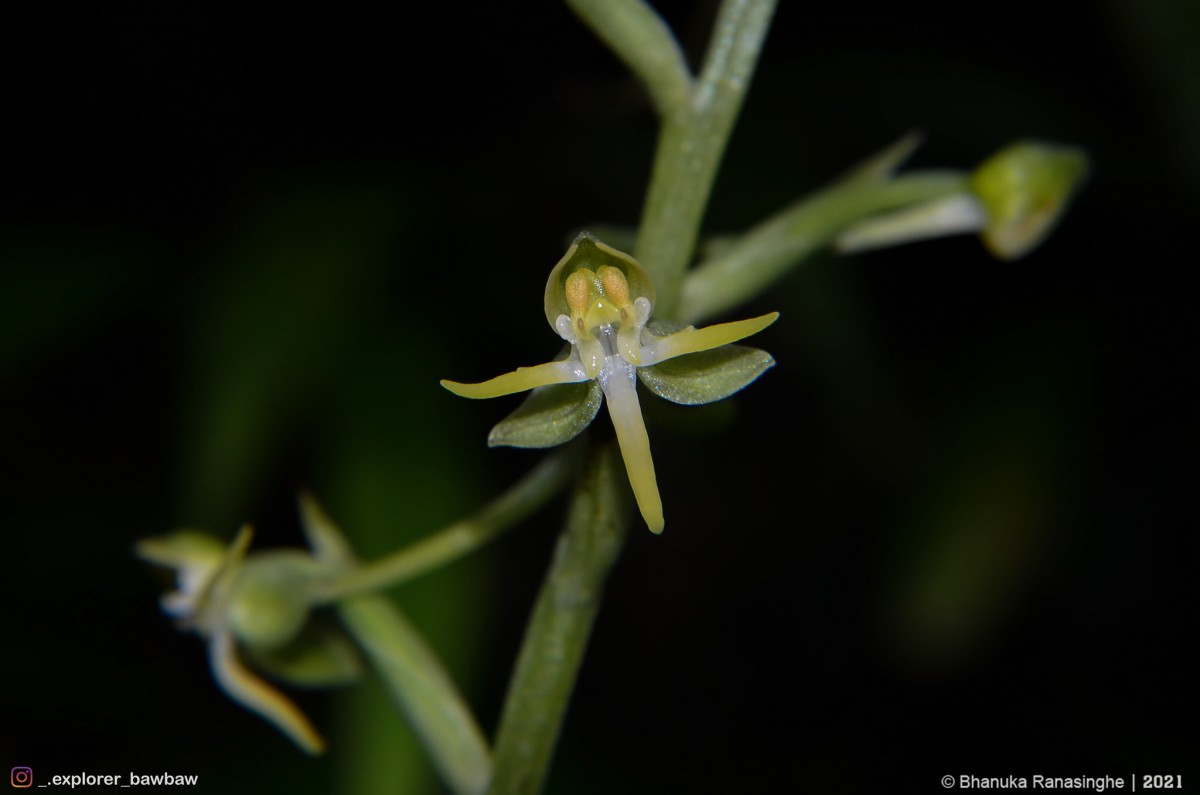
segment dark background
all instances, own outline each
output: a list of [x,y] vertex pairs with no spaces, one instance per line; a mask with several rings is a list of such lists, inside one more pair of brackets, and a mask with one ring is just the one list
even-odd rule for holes
[[[550,792],[937,792],[942,775],[1178,775],[1195,787],[1192,506],[1196,435],[1189,274],[1200,177],[1200,21],[1196,3],[1179,2],[1012,2],[985,10],[924,4],[783,2],[716,187],[705,231],[738,232],[914,127],[928,136],[912,166],[969,168],[1014,138],[1081,144],[1092,156],[1092,176],[1059,230],[1026,260],[999,264],[969,237],[805,265],[737,315],[779,310],[783,319],[756,339],[779,364],[738,398],[701,410],[645,399],[668,524],[661,538],[636,527],[615,573],[562,738]],[[595,222],[635,225],[654,147],[654,120],[636,84],[563,6],[429,8],[382,14],[368,4],[252,11],[218,4],[26,10],[0,26],[0,624],[0,762],[52,773],[200,773],[203,791],[438,791],[426,763],[377,689],[296,695],[332,744],[315,762],[217,690],[197,638],[177,633],[155,604],[169,580],[131,556],[134,541],[185,525],[230,536],[242,520],[256,523],[258,548],[300,544],[293,495],[311,487],[368,557],[393,549],[475,509],[538,460],[538,452],[486,449],[486,433],[517,401],[463,402],[437,387],[438,378],[477,380],[550,357],[558,348],[539,305],[545,276],[575,229]],[[490,732],[562,510],[561,500],[485,552],[394,592],[442,654]],[[697,64],[714,4],[661,4]]]

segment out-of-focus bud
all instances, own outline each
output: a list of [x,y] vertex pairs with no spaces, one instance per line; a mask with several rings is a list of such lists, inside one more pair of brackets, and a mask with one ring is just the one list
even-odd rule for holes
[[1088,159],[1080,148],[1030,141],[1013,143],[991,157],[976,169],[971,179],[971,189],[985,210],[986,223],[982,231],[983,240],[991,253],[999,259],[1014,260],[1024,255],[1041,243],[1057,223],[1088,171]]
[[1042,242],[1054,228],[1087,173],[1088,167],[1086,154],[1079,148],[1029,141],[1012,143],[984,161],[964,182],[961,189],[923,202],[869,217],[848,227],[835,239],[835,249],[844,254],[966,233],[979,233],[989,252],[999,259],[1010,261],[1022,257]]

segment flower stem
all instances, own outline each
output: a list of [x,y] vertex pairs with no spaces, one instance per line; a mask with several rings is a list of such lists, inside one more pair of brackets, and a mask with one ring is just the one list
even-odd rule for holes
[[653,275],[657,291],[655,310],[657,317],[672,318],[677,308],[683,275],[691,259],[717,170],[754,70],[775,6],[774,0],[725,0],[721,6],[704,66],[692,92],[691,99],[682,112],[663,117],[651,180],[642,216],[634,255]]
[[491,795],[530,795],[541,791],[574,684],[600,604],[605,581],[620,552],[629,524],[624,475],[619,454],[610,443],[592,455],[574,493],[564,531],[559,540],[551,566],[540,591],[508,692],[497,736]]
[[[669,318],[678,304],[684,271],[691,259],[714,178],[755,67],[776,0],[723,0],[704,66],[697,81],[689,79],[677,45],[657,15],[638,0],[568,0],[584,21],[626,62],[647,86],[663,124],[634,254],[652,274],[657,288],[656,315]],[[529,624],[506,700],[496,741],[491,795],[532,795],[542,788],[596,614],[605,580],[620,551],[628,526],[625,478],[618,451],[610,444],[590,456]]]
[[508,490],[471,517],[461,520],[426,538],[381,559],[340,573],[328,583],[315,587],[312,599],[315,604],[338,601],[350,596],[370,593],[391,587],[436,569],[481,547],[522,521],[556,495],[569,481],[579,457],[579,445],[571,445],[547,457]]
[[876,213],[959,193],[965,189],[969,175],[951,171],[927,171],[906,174],[887,181],[852,181],[838,183],[812,196],[794,203],[749,231],[718,256],[703,263],[687,274],[677,315],[681,321],[691,323],[709,318],[750,299],[854,222]]
[[340,603],[338,610],[343,623],[371,660],[393,699],[417,734],[449,790],[457,795],[480,795],[485,792],[491,772],[491,761],[486,741],[468,706],[462,699],[449,675],[421,636],[387,596],[361,596]]
[[[392,601],[384,595],[349,597],[338,604],[339,615],[350,633],[367,654],[393,700],[407,719],[450,791],[458,795],[479,795],[484,792],[491,775],[492,763],[487,743],[470,710],[437,657]],[[321,562],[333,568],[349,569],[357,565],[353,552],[344,536],[311,497],[301,498],[303,524],[311,546]]]
[[568,5],[644,84],[660,118],[669,118],[683,111],[691,98],[692,80],[680,48],[666,25],[654,10],[641,0],[567,0]]

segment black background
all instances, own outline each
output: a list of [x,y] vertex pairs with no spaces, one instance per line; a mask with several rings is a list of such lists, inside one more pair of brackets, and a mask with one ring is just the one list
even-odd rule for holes
[[[757,339],[779,365],[731,402],[687,411],[644,398],[668,521],[662,538],[637,525],[610,587],[548,785],[550,792],[936,792],[944,776],[1178,774],[1194,786],[1192,478],[1196,437],[1189,275],[1200,163],[1200,64],[1194,3],[1061,2],[951,8],[926,4],[782,3],[716,186],[705,231],[738,232],[915,127],[927,135],[911,166],[968,168],[1015,138],[1077,143],[1090,153],[1093,174],[1057,233],[1025,260],[999,264],[968,237],[807,264],[737,314],[780,310],[783,319]],[[294,491],[312,487],[368,556],[384,553],[479,506],[537,460],[537,452],[485,449],[486,430],[516,404],[462,402],[437,388],[439,377],[474,380],[546,359],[558,348],[539,307],[543,281],[574,229],[597,222],[635,225],[655,142],[654,120],[637,85],[563,6],[442,6],[383,13],[368,5],[250,10],[214,5],[56,8],[10,16],[0,32],[0,563],[0,761],[51,773],[200,773],[203,791],[438,791],[411,740],[377,693],[296,696],[332,742],[329,756],[313,762],[215,688],[197,639],[176,633],[154,603],[168,582],[131,556],[134,541],[182,525],[230,536],[240,521],[256,522],[259,547],[299,544]],[[563,506],[557,501],[528,526],[470,560],[395,593],[442,654],[490,731]],[[712,4],[662,4],[694,66],[702,57]]]

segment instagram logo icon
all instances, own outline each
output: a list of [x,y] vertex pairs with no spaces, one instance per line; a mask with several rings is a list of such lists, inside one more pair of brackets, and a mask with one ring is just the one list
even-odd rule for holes
[[32,768],[25,766],[16,766],[11,769],[11,786],[15,788],[26,788],[32,786],[33,777]]

